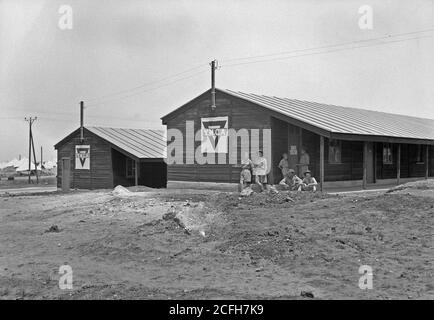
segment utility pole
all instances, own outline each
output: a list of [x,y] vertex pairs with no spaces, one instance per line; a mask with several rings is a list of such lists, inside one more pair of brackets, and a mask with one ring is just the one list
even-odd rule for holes
[[33,155],[34,159],[35,173],[36,178],[37,182],[38,185],[39,181],[37,169],[37,162],[35,150],[33,136],[33,134],[31,134],[31,139]]
[[[29,124],[29,144],[28,161],[29,159],[28,168],[28,182],[30,185],[31,181],[31,163],[32,145],[33,141],[32,132],[32,125],[37,119],[37,117],[31,117],[27,118],[26,116],[25,121],[27,121]],[[35,170],[36,174],[37,176],[37,170]]]
[[43,156],[43,148],[41,145],[40,160],[41,158],[40,163],[41,169],[42,171]]

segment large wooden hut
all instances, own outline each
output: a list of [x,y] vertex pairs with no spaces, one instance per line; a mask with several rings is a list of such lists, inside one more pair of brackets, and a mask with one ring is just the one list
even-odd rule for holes
[[[268,149],[269,179],[276,184],[281,178],[281,173],[277,166],[283,153],[288,153],[290,166],[296,169],[300,167],[301,150],[304,149],[309,156],[309,168],[322,186],[362,186],[398,183],[410,180],[434,177],[434,120],[387,113],[270,96],[244,93],[230,90],[212,89],[201,94],[173,111],[162,118],[162,123],[168,127],[168,151],[179,152],[176,162],[168,163],[168,181],[205,181],[234,183],[239,181],[241,149],[238,144],[237,164],[231,163],[227,149],[215,150],[211,156],[216,158],[212,163],[198,163],[197,158],[204,140],[197,139],[193,142],[188,136],[188,131],[207,130],[203,124],[213,122],[213,128],[230,128],[237,130],[246,129],[250,134],[250,145],[257,144],[259,149]],[[268,129],[271,135],[269,145],[264,145],[264,129]],[[178,129],[182,135],[182,140],[170,135],[171,129]],[[195,153],[189,152],[187,146],[190,142],[195,147]],[[219,159],[227,159],[223,164]],[[171,149],[177,144],[177,150]],[[252,134],[259,131],[259,136]]]

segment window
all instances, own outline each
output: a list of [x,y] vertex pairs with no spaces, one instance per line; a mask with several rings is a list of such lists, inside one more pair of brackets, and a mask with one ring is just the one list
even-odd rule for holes
[[126,177],[128,178],[135,177],[135,161],[133,159],[127,158],[126,161]]
[[383,164],[392,164],[393,162],[392,150],[392,146],[390,143],[387,143],[383,144]]
[[333,139],[329,141],[329,151],[328,156],[330,165],[331,164],[340,164],[341,162],[341,149],[342,151],[341,141],[339,140],[333,140]]
[[419,163],[424,163],[424,155],[423,146],[421,145],[417,145],[416,156],[416,162]]

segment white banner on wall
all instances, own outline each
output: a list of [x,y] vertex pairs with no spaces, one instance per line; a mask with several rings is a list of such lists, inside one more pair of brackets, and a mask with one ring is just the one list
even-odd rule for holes
[[228,153],[228,116],[223,117],[201,118],[201,131],[202,135],[201,148],[202,153]]
[[90,168],[90,145],[76,145],[75,148],[75,169],[80,169],[89,170]]

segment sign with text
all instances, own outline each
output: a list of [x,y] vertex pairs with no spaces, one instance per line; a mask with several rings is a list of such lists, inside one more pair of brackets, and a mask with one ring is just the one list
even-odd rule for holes
[[228,153],[228,116],[223,117],[201,118],[201,134],[202,138],[201,145],[201,153]]
[[75,169],[79,169],[88,170],[90,169],[90,145],[76,145],[75,148]]

